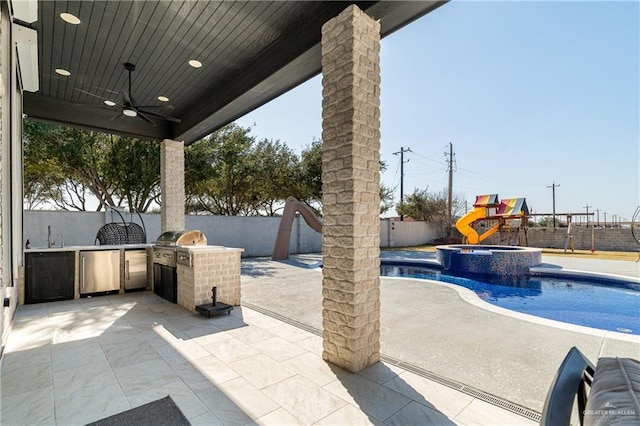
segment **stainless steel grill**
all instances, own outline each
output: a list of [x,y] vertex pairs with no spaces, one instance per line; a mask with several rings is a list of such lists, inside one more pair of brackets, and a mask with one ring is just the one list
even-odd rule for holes
[[182,246],[188,246],[207,245],[207,238],[200,230],[187,230],[185,231],[168,231],[161,234],[155,242],[153,262],[172,267],[176,267],[177,247]]
[[207,239],[205,235],[198,230],[188,230],[186,231],[168,231],[161,234],[154,243],[153,256],[153,260],[154,292],[165,299],[177,303],[177,248],[184,246],[207,245]]
[[153,262],[156,263],[172,267],[176,267],[176,256],[177,252],[175,246],[174,248],[168,247],[163,247],[155,246],[153,252]]
[[167,247],[188,246],[207,245],[207,239],[205,235],[198,230],[188,230],[186,231],[168,231],[161,234],[154,243],[158,246]]

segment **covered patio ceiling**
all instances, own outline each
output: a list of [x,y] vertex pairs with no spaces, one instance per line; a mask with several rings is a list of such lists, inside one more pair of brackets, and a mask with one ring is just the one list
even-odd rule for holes
[[[353,3],[381,22],[382,37],[442,5],[446,1],[192,1],[82,1],[38,0],[38,21],[26,25],[38,31],[38,63],[39,91],[24,94],[24,113],[32,119],[149,139],[170,139],[192,143],[318,74],[321,70],[321,26]],[[142,118],[122,116],[123,106],[106,106],[105,99],[126,105],[123,93],[129,90],[127,62],[136,65],[132,75],[131,96],[137,106],[150,106],[141,109],[178,118],[180,123],[147,114],[155,126]],[[80,19],[79,25],[70,24],[59,18],[62,12],[71,13]],[[194,59],[200,61],[203,67],[195,68],[187,63]],[[71,75],[60,76],[55,69],[66,69]],[[168,102],[158,100],[159,95],[168,98]]]

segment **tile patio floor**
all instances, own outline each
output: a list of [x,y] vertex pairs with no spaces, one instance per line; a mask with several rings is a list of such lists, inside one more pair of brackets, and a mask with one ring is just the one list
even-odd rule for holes
[[344,425],[376,424],[399,425],[455,424],[526,425],[534,422],[395,366],[381,362],[355,375],[324,362],[321,357],[322,337],[245,307],[238,307],[229,315],[208,319],[169,303],[149,292],[23,306],[19,308],[1,363],[1,388],[0,425],[85,424],[163,397],[170,395],[193,425],[295,424]]

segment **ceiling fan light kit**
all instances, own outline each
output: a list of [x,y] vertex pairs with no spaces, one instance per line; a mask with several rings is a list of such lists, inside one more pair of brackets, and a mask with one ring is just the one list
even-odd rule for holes
[[[101,99],[106,106],[113,107],[117,106],[121,107],[121,114],[113,119],[123,116],[122,115],[133,118],[138,117],[145,121],[154,127],[158,126],[150,117],[156,118],[176,123],[180,123],[181,119],[147,110],[150,108],[174,108],[169,105],[138,105],[132,95],[132,72],[135,71],[135,65],[127,61],[124,66],[128,73],[128,90],[121,92],[122,96],[122,102],[118,103],[93,93],[79,89],[75,89],[86,94]],[[169,102],[168,98],[164,96],[160,96],[156,99],[163,102]]]

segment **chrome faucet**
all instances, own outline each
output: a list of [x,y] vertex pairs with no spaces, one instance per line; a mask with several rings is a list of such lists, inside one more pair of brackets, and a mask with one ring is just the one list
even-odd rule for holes
[[61,233],[57,233],[56,235],[56,240],[52,240],[51,239],[51,227],[49,224],[47,234],[47,247],[50,248],[55,247],[57,239],[60,248],[64,246],[63,238],[63,234]]

